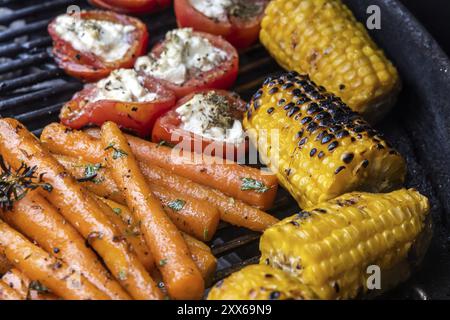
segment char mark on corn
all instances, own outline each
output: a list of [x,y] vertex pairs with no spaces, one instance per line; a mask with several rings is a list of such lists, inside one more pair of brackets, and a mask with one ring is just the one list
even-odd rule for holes
[[[406,170],[405,161],[376,130],[358,114],[350,109],[342,100],[311,81],[307,75],[300,75],[293,71],[276,78],[268,78],[260,89],[254,95],[244,118],[244,126],[249,131],[251,139],[258,148],[263,160],[277,175],[281,183],[294,197],[302,208],[308,207],[352,191],[384,192],[393,190],[403,183]],[[279,136],[273,136],[276,129]]]

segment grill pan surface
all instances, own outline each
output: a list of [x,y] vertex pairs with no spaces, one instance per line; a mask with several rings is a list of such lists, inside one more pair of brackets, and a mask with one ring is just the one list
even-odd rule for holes
[[[450,220],[450,114],[450,62],[436,42],[404,6],[396,0],[370,0],[346,1],[361,22],[367,19],[366,9],[370,5],[378,5],[381,9],[381,29],[371,31],[372,35],[399,69],[403,82],[403,90],[395,108],[378,127],[408,160],[408,170],[407,186],[416,188],[430,198],[435,228],[433,240],[422,267],[408,282],[381,298],[389,299],[450,299],[450,257],[448,224]],[[17,118],[38,136],[44,126],[57,119],[60,108],[83,85],[67,76],[54,64],[50,54],[51,41],[46,31],[48,22],[58,14],[66,12],[68,7],[76,5],[84,9],[91,8],[85,1],[73,0],[34,1],[28,0],[0,0],[0,104],[0,116]],[[260,235],[222,223],[211,245],[216,256],[220,257],[216,280],[221,279],[244,265],[258,262],[258,237]],[[276,74],[282,71],[259,43],[241,53],[241,63],[238,81],[234,89],[247,100],[267,76]],[[151,38],[150,46],[162,39],[166,31],[176,27],[176,21],[171,9],[163,12],[140,18],[148,24]],[[294,213],[299,209],[287,192],[281,190],[272,213],[281,218]]]

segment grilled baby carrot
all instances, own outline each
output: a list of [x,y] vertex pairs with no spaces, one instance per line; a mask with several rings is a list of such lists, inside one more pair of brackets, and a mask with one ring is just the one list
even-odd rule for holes
[[21,297],[21,300],[58,300],[59,298],[53,294],[48,291],[49,290],[36,281],[31,281],[24,273],[15,268],[13,268],[1,277],[1,281],[7,284],[11,288],[18,292]]
[[107,271],[102,265],[92,250],[85,246],[85,241],[80,235],[56,210],[50,203],[37,192],[32,191],[23,199],[15,203],[11,212],[0,212],[0,217],[10,225],[35,242],[48,253],[52,254],[55,258],[60,259],[66,263],[72,268],[82,273],[88,280],[112,299],[130,299],[129,295],[123,290],[117,282],[111,279]]
[[170,296],[176,299],[199,299],[203,296],[204,284],[203,279],[191,257],[187,246],[176,226],[172,223],[151,191],[144,177],[140,171],[138,164],[126,139],[116,124],[107,121],[101,128],[101,140],[106,152],[106,158],[114,179],[126,197],[128,206],[132,211],[134,217],[139,221],[142,232],[149,246],[169,292]]
[[[187,234],[182,232],[182,234],[191,253],[192,258],[196,264],[203,277],[205,281],[209,281],[216,269],[217,265],[217,260],[212,253],[210,248],[202,242],[192,237]],[[104,201],[107,205],[111,207],[118,217],[122,219],[123,223],[133,227],[138,226],[134,219],[129,209],[125,206],[108,199],[100,198],[100,200]],[[144,238],[143,238],[141,234],[136,236],[147,246]],[[135,231],[134,229],[131,230]]]
[[24,300],[20,294],[15,290],[10,287],[5,283],[0,281],[0,300]]
[[106,294],[102,292],[85,278],[82,274],[69,267],[63,262],[53,257],[40,248],[33,244],[22,235],[10,227],[4,222],[0,220],[0,250],[7,256],[8,260],[12,261],[17,268],[21,270],[30,278],[38,281],[62,298],[70,300],[108,300],[109,298]]
[[[167,214],[177,228],[203,241],[207,241],[211,240],[216,231],[220,218],[220,213],[216,207],[212,207],[208,202],[183,195],[174,189],[165,187],[157,184],[150,180],[148,184],[152,192],[160,201]],[[110,173],[101,163],[92,164],[82,160],[65,156],[57,155],[55,157],[77,180],[82,182],[85,187],[96,195],[113,200],[122,204],[126,204],[125,196],[118,187]]]
[[[137,159],[147,164],[159,166],[171,172],[189,179],[200,184],[219,190],[232,197],[264,210],[271,207],[275,198],[278,186],[277,178],[271,174],[264,174],[260,170],[235,163],[218,164],[211,158],[203,158],[204,163],[188,163],[193,157],[191,153],[185,153],[186,157],[178,155],[169,148],[126,135],[131,148]],[[53,145],[52,152],[57,153],[62,149],[67,150],[65,154],[72,156],[99,155],[101,154],[100,146],[91,143],[87,145],[82,141],[82,133],[68,129],[63,125],[54,123],[46,127],[41,136],[41,140],[44,144]],[[99,130],[92,129],[88,132],[95,138],[99,138]],[[85,159],[89,161],[96,162],[98,158]],[[94,138],[89,138],[90,142],[94,142]]]
[[110,220],[114,223],[120,232],[120,234],[117,239],[119,241],[124,241],[129,244],[130,251],[134,252],[139,260],[146,269],[147,271],[151,271],[154,267],[155,263],[153,258],[147,245],[143,238],[140,234],[139,226],[131,221],[129,223],[125,223],[120,216],[121,212],[119,212],[116,207],[113,209],[106,204],[102,199],[96,198],[99,205],[106,214]]
[[[235,225],[247,228],[254,231],[263,231],[278,221],[276,218],[256,208],[250,206],[239,200],[227,196],[223,193],[219,191],[194,182],[186,178],[177,175],[156,166],[151,166],[140,162],[140,167],[142,172],[146,177],[151,182],[199,200],[205,200],[219,210],[222,220]],[[101,163],[103,159],[102,155],[104,152],[98,140],[83,132],[69,129],[59,124],[54,123],[46,127],[41,135],[41,139],[44,145],[53,152],[73,157],[81,157],[85,160],[94,163]]]
[[115,241],[118,232],[114,225],[109,221],[97,203],[86,190],[78,185],[75,180],[50,154],[29,131],[15,119],[0,119],[0,151],[4,158],[13,168],[17,168],[24,164],[31,168],[35,167],[35,174],[52,187],[48,191],[40,190],[41,192],[81,234],[102,258],[107,267],[130,295],[136,299],[159,299],[163,297],[159,289],[134,254],[129,253],[125,243]]

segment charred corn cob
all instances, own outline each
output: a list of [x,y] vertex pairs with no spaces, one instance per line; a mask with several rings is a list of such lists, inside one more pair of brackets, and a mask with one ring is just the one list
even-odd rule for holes
[[351,191],[384,192],[389,191],[402,184],[406,171],[404,159],[366,122],[356,113],[350,110],[340,99],[314,84],[307,76],[299,75],[294,71],[275,79],[267,79],[261,89],[256,92],[248,108],[244,123],[251,139],[258,148],[262,159],[277,175],[281,183],[294,197],[303,209]]
[[246,267],[223,280],[217,283],[211,290],[208,296],[208,300],[272,300],[301,299],[312,299],[316,298],[312,291],[295,278],[284,272],[266,265],[252,265]]
[[350,193],[288,218],[268,229],[261,238],[260,249],[262,253],[261,262],[283,270],[296,277],[322,299],[343,299],[354,298],[368,291],[365,283],[369,275],[367,266],[376,265],[381,269],[381,289],[386,289],[407,277],[413,268],[419,263],[425,252],[431,235],[431,217],[427,220],[429,209],[428,199],[413,189],[403,189],[386,194]]
[[364,26],[356,20],[351,11],[339,0],[273,0],[268,6],[263,20],[260,36],[261,41],[280,65],[289,70],[309,74],[312,80],[343,99],[353,110],[359,112],[369,121],[373,123],[380,119],[390,108],[394,104],[396,96],[400,88],[400,80],[396,69],[372,40]]

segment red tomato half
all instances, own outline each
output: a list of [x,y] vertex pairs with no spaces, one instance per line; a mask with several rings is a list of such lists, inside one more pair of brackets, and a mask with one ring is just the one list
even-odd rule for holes
[[[232,117],[241,121],[244,113],[246,103],[236,94],[228,91],[220,90],[204,90],[192,93],[177,102],[176,106],[158,119],[155,124],[152,133],[152,141],[156,143],[163,141],[175,145],[181,143],[185,146],[190,143],[191,151],[200,152],[204,152],[207,147],[210,147],[213,152],[207,155],[216,156],[219,154],[213,150],[219,150],[222,157],[235,161],[238,157],[238,151],[245,155],[248,150],[248,142],[247,138],[241,145],[232,144],[206,138],[180,128],[181,124],[181,120],[176,110],[179,107],[192,99],[194,95],[201,93],[207,93],[213,91],[227,99],[230,104]],[[201,150],[197,147],[201,146]],[[230,153],[227,158],[227,153]]]
[[60,37],[55,29],[56,23],[56,19],[49,24],[48,31],[53,40],[53,53],[58,65],[70,75],[87,82],[93,82],[99,80],[108,76],[113,70],[123,68],[131,68],[139,56],[144,55],[147,49],[149,36],[146,25],[134,18],[107,11],[84,11],[79,14],[82,19],[92,19],[109,21],[125,25],[134,25],[135,29],[128,40],[131,46],[126,55],[120,60],[112,62],[106,62],[100,57],[90,52],[81,52],[73,48],[71,44]]
[[61,122],[65,125],[75,129],[79,129],[87,125],[94,124],[100,126],[107,121],[112,121],[118,124],[122,128],[132,131],[142,137],[148,136],[151,132],[154,124],[158,117],[159,117],[173,107],[176,101],[174,94],[166,89],[158,82],[146,81],[144,85],[148,90],[157,94],[159,98],[153,101],[145,103],[139,102],[127,102],[108,100],[101,100],[94,102],[89,102],[90,98],[95,94],[96,88],[95,84],[88,84],[83,90],[76,94],[70,102],[63,106],[60,115]]
[[247,47],[254,43],[258,38],[260,29],[260,25],[264,12],[264,10],[269,1],[267,0],[238,0],[246,8],[241,15],[230,13],[228,15],[228,19],[224,21],[219,21],[215,19],[208,17],[201,12],[197,10],[191,5],[190,0],[175,0],[174,5],[177,22],[179,27],[190,27],[196,30],[222,36],[238,49]]
[[125,13],[140,14],[153,12],[167,7],[171,5],[171,0],[89,0],[94,5],[106,9],[118,12]]
[[[228,58],[217,67],[207,72],[203,72],[196,77],[188,79],[181,86],[162,79],[157,79],[162,83],[170,90],[176,94],[177,98],[181,98],[193,92],[208,89],[229,89],[235,82],[238,74],[239,62],[239,57],[235,48],[229,43],[221,37],[201,32],[193,32],[193,35],[199,36],[208,39],[213,46],[226,52]],[[156,57],[159,57],[164,49],[164,41],[155,46],[152,50],[152,54]]]

